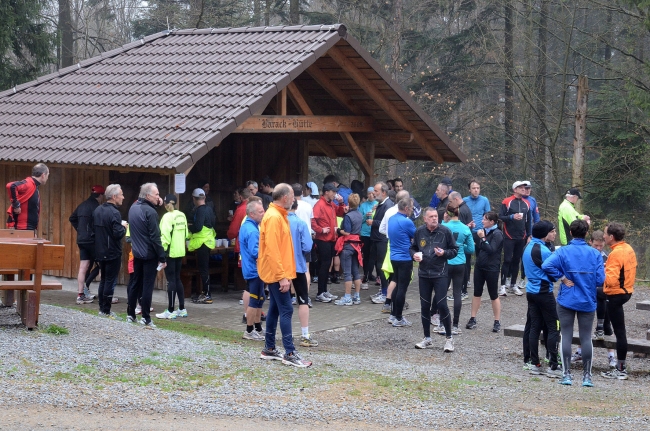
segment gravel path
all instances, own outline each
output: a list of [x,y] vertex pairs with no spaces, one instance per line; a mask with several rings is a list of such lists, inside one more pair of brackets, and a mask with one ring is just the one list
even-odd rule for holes
[[[54,335],[13,326],[7,309],[0,309],[0,397],[11,413],[2,422],[13,429],[111,429],[120,422],[120,428],[133,429],[161,418],[182,422],[196,429],[216,429],[221,422],[206,422],[206,418],[214,418],[241,429],[258,429],[264,424],[308,429],[319,424],[329,429],[439,428],[514,429],[647,429],[650,404],[648,396],[650,360],[629,357],[630,381],[608,381],[597,375],[607,367],[605,349],[595,349],[594,388],[562,387],[554,379],[527,375],[522,369],[521,340],[492,333],[490,307],[484,302],[478,316],[479,327],[455,337],[456,352],[443,354],[444,336],[433,337],[439,348],[422,351],[412,348],[423,336],[418,314],[411,315],[413,328],[393,328],[381,320],[316,335],[322,346],[300,352],[315,363],[310,369],[295,369],[276,362],[268,363],[258,360],[260,345],[240,340],[217,342],[163,330],[149,331],[135,325],[104,319],[77,311],[49,306],[42,306],[41,329],[52,323],[69,329],[69,335]],[[639,288],[625,308],[629,338],[645,338],[650,312],[633,310],[635,301],[650,299],[649,290]],[[503,326],[524,322],[525,298],[506,297],[503,303]],[[19,417],[31,403],[41,406],[29,414],[30,422]],[[469,307],[464,305],[461,321],[463,327],[469,315]],[[56,418],[78,419],[71,426]],[[128,421],[134,415],[140,419]]]

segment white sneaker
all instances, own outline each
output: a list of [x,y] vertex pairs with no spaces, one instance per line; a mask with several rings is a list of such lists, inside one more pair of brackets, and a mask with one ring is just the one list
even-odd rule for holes
[[331,300],[334,300],[339,299],[339,296],[330,294],[330,292],[327,292],[327,291],[322,294],[324,295]]
[[430,337],[428,338],[425,337],[421,342],[415,344],[415,348],[420,349],[422,349],[433,348],[433,344],[431,339]]
[[388,323],[392,325],[396,320],[395,316],[392,315],[391,314],[387,320],[387,324]]
[[458,335],[462,333],[461,329],[457,326],[453,326],[452,329],[452,335]]
[[242,338],[247,340],[258,341],[264,341],[265,337],[263,336],[258,332],[254,329],[250,334],[246,331],[243,332]]
[[444,348],[444,352],[453,352],[454,350],[453,338],[447,338],[445,344]]
[[433,328],[432,331],[441,335],[446,335],[446,330],[444,327],[444,325],[440,325],[438,326]]
[[516,286],[520,289],[525,289],[526,287],[526,280],[524,279],[520,279]]
[[441,325],[440,324],[439,314],[434,314],[432,318],[432,325],[436,327]]
[[140,315],[142,312],[142,310],[140,306],[138,306],[140,305],[136,306],[135,313],[136,315]]
[[367,283],[362,283],[361,286],[361,290],[368,290],[368,288],[369,288]]
[[331,302],[332,300],[325,295],[325,293],[320,293],[322,294],[317,295],[315,299],[317,301],[327,303]]
[[507,296],[506,287],[506,285],[501,285],[501,287],[499,289],[498,296]]
[[522,296],[523,294],[523,293],[519,288],[517,285],[512,285],[511,288],[512,292],[516,295],[518,296]]
[[384,304],[386,299],[387,298],[383,295],[381,295],[371,298],[371,301],[375,304]]
[[174,312],[169,312],[168,309],[165,309],[163,313],[156,314],[156,317],[160,319],[175,319],[177,318],[177,314]]

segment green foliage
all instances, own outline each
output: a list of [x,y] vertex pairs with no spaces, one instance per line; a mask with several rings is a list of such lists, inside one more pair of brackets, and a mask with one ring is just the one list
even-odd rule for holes
[[45,327],[43,332],[46,333],[56,335],[68,335],[69,333],[68,329],[54,324],[51,324],[46,327]]
[[35,79],[52,60],[53,35],[48,33],[42,18],[43,2],[36,0],[0,0],[0,91],[19,84]]

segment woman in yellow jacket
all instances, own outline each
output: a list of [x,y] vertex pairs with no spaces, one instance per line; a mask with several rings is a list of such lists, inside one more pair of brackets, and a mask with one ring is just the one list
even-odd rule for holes
[[611,249],[605,268],[605,281],[603,290],[606,296],[608,314],[616,337],[617,365],[609,371],[601,373],[602,377],[613,379],[625,380],[628,378],[626,367],[627,341],[623,306],[631,297],[634,290],[634,284],[636,275],[637,261],[635,253],[631,246],[624,241],[625,233],[625,228],[621,223],[611,222],[606,227],[604,233],[605,242]]
[[[161,241],[163,247],[166,253],[166,258],[167,265],[164,270],[167,280],[168,308],[162,313],[156,314],[156,318],[173,319],[180,317],[187,317],[187,312],[184,305],[184,289],[180,277],[182,260],[186,253],[186,240],[189,239],[189,232],[186,217],[184,213],[175,209],[177,198],[174,194],[168,194],[164,200],[165,208],[167,212],[161,219],[160,223]],[[178,295],[179,306],[178,310],[174,311],[174,294]]]

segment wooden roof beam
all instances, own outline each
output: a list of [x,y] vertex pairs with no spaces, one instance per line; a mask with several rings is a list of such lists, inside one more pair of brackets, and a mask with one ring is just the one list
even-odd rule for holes
[[386,149],[392,154],[394,158],[401,162],[406,162],[408,158],[406,154],[399,146],[395,144],[390,142],[384,141],[385,142],[381,142]]
[[355,104],[344,92],[334,84],[326,74],[315,65],[311,65],[307,70],[310,76],[338,102],[356,115],[362,115],[362,109]]
[[320,141],[318,140],[309,140],[308,142],[312,144],[317,147],[320,151],[328,157],[332,159],[336,159],[339,157],[336,153],[327,142]]
[[342,139],[350,149],[353,156],[359,165],[363,172],[366,177],[368,177],[374,172],[374,168],[371,168],[366,159],[364,152],[355,141],[351,134],[347,132],[340,133]]
[[327,53],[379,106],[383,110],[401,127],[409,132],[413,133],[415,140],[430,158],[441,164],[444,162],[442,155],[434,148],[429,143],[426,139],[409,120],[406,119],[403,115],[388,99],[347,57],[336,47],[332,47]]
[[[302,115],[313,115],[313,111],[311,109],[303,96],[294,82],[292,82],[287,85],[288,94],[290,98],[298,110]],[[310,141],[328,157],[332,159],[336,159],[337,155],[335,151],[326,143],[316,140]]]

